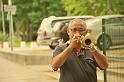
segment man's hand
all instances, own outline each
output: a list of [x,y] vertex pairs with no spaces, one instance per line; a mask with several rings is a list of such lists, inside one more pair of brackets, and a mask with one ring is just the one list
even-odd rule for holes
[[78,33],[76,33],[71,40],[70,45],[73,49],[74,48],[82,44],[80,43],[81,35]]

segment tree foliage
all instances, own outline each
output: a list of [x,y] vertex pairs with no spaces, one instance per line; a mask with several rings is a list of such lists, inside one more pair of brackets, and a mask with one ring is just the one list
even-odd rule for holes
[[94,16],[109,14],[109,10],[110,10],[114,13],[112,14],[124,14],[124,9],[123,11],[124,5],[124,0],[63,0],[63,1],[65,8],[66,12],[67,10],[67,15],[96,15]]
[[[37,31],[43,18],[53,15],[56,16],[61,16],[66,15],[66,11],[65,13],[63,6],[62,8],[62,4],[61,1],[57,0],[14,0],[13,3],[14,4],[16,4],[17,8],[17,12],[15,18],[16,19],[19,21],[19,26],[20,24],[19,29],[23,30],[22,31],[21,35],[22,33],[23,35],[23,39],[28,39],[28,40],[32,39],[35,40],[37,35]],[[28,32],[25,32],[26,31]]]
[[[22,38],[22,40],[27,40],[27,41],[31,40],[35,40],[37,36],[37,31],[43,18],[50,16],[62,16],[69,15],[67,16],[82,15],[93,15],[95,16],[109,14],[124,14],[124,0],[11,0],[13,1],[13,5],[16,5],[17,7],[16,15],[12,16],[14,17],[14,29],[15,35],[23,37]],[[5,5],[6,4],[8,0],[3,0]],[[0,16],[0,21],[2,21],[1,18]],[[8,28],[5,30],[8,31]],[[6,23],[6,27],[8,26]],[[5,14],[7,14],[6,12]],[[6,15],[5,17],[7,17]],[[1,22],[0,24],[2,24]]]

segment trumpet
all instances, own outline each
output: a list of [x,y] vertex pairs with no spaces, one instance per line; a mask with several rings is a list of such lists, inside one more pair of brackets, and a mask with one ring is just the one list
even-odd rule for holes
[[95,42],[95,38],[91,35],[89,33],[84,36],[82,34],[80,42],[82,47],[86,49],[90,49],[94,47]]

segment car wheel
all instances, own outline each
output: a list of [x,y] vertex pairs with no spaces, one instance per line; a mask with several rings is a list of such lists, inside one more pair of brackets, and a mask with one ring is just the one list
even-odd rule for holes
[[108,50],[110,48],[111,44],[111,40],[109,36],[107,35],[105,35],[105,45],[103,45],[103,38],[102,40],[103,35],[102,35],[98,38],[97,43],[97,47],[101,50],[103,50],[103,46],[105,46],[105,49]]
[[56,49],[54,48],[59,44],[58,39],[56,39],[52,41],[49,46],[51,50],[52,49]]

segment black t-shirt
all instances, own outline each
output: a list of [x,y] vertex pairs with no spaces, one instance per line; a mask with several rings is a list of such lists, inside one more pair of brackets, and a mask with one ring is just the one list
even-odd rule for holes
[[[65,62],[60,68],[60,77],[59,82],[97,82],[97,78],[96,69],[97,65],[95,61],[94,59],[93,61],[92,55],[89,50],[87,50],[81,49],[79,58],[76,54],[75,49],[73,49],[73,50],[68,58]],[[63,51],[67,46],[66,44],[62,45],[58,45],[55,49],[53,53],[53,57],[54,57]]]

